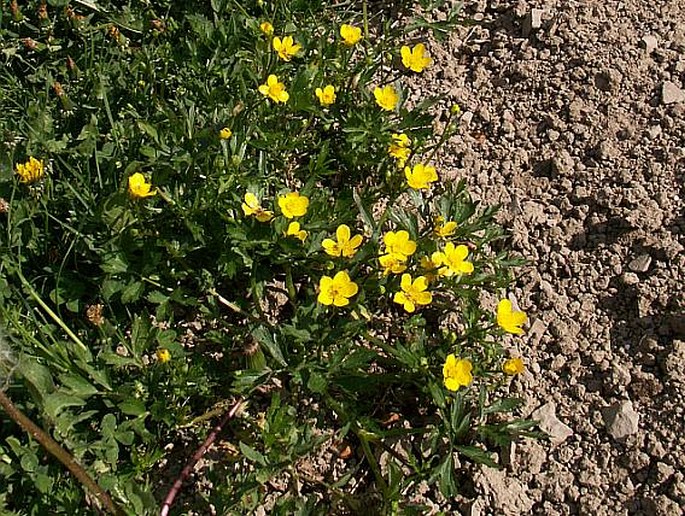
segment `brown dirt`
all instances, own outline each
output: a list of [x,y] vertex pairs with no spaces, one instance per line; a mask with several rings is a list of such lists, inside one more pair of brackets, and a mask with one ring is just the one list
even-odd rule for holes
[[[413,94],[442,93],[462,105],[461,129],[441,158],[442,176],[467,179],[473,194],[487,204],[502,204],[500,221],[513,232],[513,249],[532,263],[521,274],[514,296],[532,318],[527,337],[511,341],[527,359],[528,370],[513,387],[526,401],[524,415],[534,414],[553,435],[552,442],[525,442],[512,449],[510,466],[503,472],[482,468],[476,473],[472,494],[442,505],[466,514],[639,514],[682,515],[685,504],[685,418],[683,406],[685,350],[685,210],[683,205],[685,165],[685,93],[685,39],[685,9],[679,0],[566,0],[532,1],[467,1],[463,12],[479,24],[459,30],[442,44],[430,46],[436,65],[416,82]],[[544,9],[538,28],[534,9]]]

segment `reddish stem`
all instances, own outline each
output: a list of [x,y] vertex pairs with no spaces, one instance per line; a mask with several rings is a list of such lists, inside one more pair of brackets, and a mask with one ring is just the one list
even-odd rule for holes
[[203,456],[212,444],[227,422],[235,416],[241,406],[242,401],[238,401],[233,406],[224,416],[221,420],[215,427],[185,466],[176,480],[168,492],[160,511],[160,516],[167,516],[174,501],[174,500],[181,488],[183,483],[191,473],[195,465]]

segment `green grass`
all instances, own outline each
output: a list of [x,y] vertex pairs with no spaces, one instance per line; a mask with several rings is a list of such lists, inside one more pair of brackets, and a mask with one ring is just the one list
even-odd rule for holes
[[[405,493],[423,479],[449,497],[458,491],[453,458],[496,464],[496,450],[521,435],[530,435],[531,422],[492,414],[515,410],[517,401],[506,397],[508,378],[502,371],[507,339],[492,310],[479,305],[482,291],[504,297],[518,260],[508,255],[505,234],[494,222],[495,209],[474,204],[464,183],[435,182],[422,191],[408,187],[404,170],[388,152],[394,134],[405,133],[411,141],[407,165],[426,164],[458,126],[459,111],[451,110],[444,134],[434,134],[430,110],[439,99],[427,98],[415,106],[404,102],[411,72],[400,64],[400,46],[432,34],[439,37],[460,21],[457,10],[442,24],[412,17],[409,3],[395,2],[392,17],[363,2],[238,2],[97,2],[53,0],[42,10],[35,0],[14,8],[3,5],[0,38],[5,65],[0,72],[0,196],[6,204],[0,240],[0,315],[5,332],[0,349],[5,394],[77,460],[125,513],[156,514],[170,484],[216,421],[239,398],[246,406],[221,435],[233,451],[201,473],[214,487],[200,492],[189,486],[172,508],[172,513],[206,512],[210,502],[223,513],[244,514],[269,498],[280,513],[358,510],[365,502],[348,485],[354,477],[383,513],[410,510]],[[93,500],[60,463],[4,415],[0,438],[0,508],[6,514],[92,513]],[[432,298],[411,313],[394,299],[402,289],[400,272],[385,274],[378,258],[387,251],[386,233],[403,230],[416,244],[416,252],[400,255],[411,278],[436,276],[427,286]],[[335,440],[350,443],[359,460],[344,464],[341,479],[310,482],[299,496],[294,491],[298,460],[326,451]],[[439,258],[450,242],[467,250],[473,273],[422,269],[420,258]],[[351,256],[332,257],[321,248],[343,223],[364,239]],[[344,270],[357,286],[346,307],[326,304],[325,281]],[[270,20],[277,36],[291,35],[302,48],[291,61],[280,60],[259,25]],[[472,364],[473,378],[461,375],[459,390],[447,390],[442,368],[449,354]],[[295,191],[310,199],[305,214],[288,220],[278,198]],[[290,95],[286,103],[270,101],[258,90],[270,74],[276,74]],[[24,183],[16,170],[32,156],[44,162],[46,174],[38,180]],[[374,100],[374,87],[392,85],[400,96],[396,108],[385,111]],[[338,29],[344,22],[362,28],[364,38],[354,46],[343,45]],[[262,222],[243,208],[248,191],[274,216]],[[129,179],[140,172],[155,195],[141,198],[131,194]],[[313,92],[331,83],[336,88],[336,102],[323,107]],[[403,445],[407,457],[392,457],[382,470],[377,459],[395,443]],[[453,233],[438,238],[434,231],[437,217],[458,223]],[[280,497],[270,491],[268,480],[279,475],[291,484]],[[286,234],[293,220],[307,233],[304,241]],[[404,424],[384,425],[389,413],[396,413]],[[230,128],[231,138],[220,138],[222,128]]]

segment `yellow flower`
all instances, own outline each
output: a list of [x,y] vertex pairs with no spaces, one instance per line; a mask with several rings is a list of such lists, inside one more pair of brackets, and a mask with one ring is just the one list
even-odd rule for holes
[[231,138],[232,134],[233,134],[230,128],[226,127],[224,127],[224,128],[220,130],[219,135],[220,139],[225,140]]
[[399,97],[396,91],[390,84],[382,88],[378,87],[374,88],[374,96],[377,104],[383,109],[389,111],[393,111],[396,107],[399,100]]
[[388,148],[388,152],[390,156],[398,160],[398,166],[402,168],[409,158],[411,151],[410,144],[411,146],[411,141],[407,135],[403,133],[391,135],[392,141]]
[[497,322],[499,326],[507,332],[518,335],[523,334],[523,330],[521,327],[527,320],[527,315],[522,311],[514,311],[512,303],[508,299],[504,299],[499,302],[497,309]]
[[265,21],[260,24],[260,29],[265,35],[270,36],[272,35],[274,31],[274,27],[273,26],[270,22],[266,21]]
[[259,92],[276,102],[284,103],[288,101],[289,95],[285,89],[285,85],[279,81],[276,75],[272,74],[268,76],[266,83],[259,86]]
[[471,274],[475,268],[471,262],[465,261],[468,255],[468,247],[464,245],[455,246],[452,242],[448,242],[442,252],[433,252],[431,259],[436,265],[441,266],[438,272],[442,276],[452,277],[455,274]]
[[398,274],[403,272],[407,269],[406,262],[406,257],[396,254],[387,254],[379,256],[379,263],[384,269],[383,273],[385,277],[391,273]]
[[274,37],[272,41],[272,45],[274,49],[278,54],[280,58],[285,61],[290,61],[293,56],[302,48],[300,44],[295,44],[292,36],[286,36],[282,39],[279,37]]
[[394,302],[402,305],[407,312],[412,313],[416,310],[416,305],[427,305],[431,303],[432,299],[432,294],[426,291],[428,283],[424,276],[419,276],[412,282],[411,275],[404,273],[401,278],[401,292],[396,292],[393,299]]
[[297,192],[290,192],[285,195],[278,198],[278,204],[284,216],[289,219],[305,215],[307,211],[309,203],[309,198],[302,196]]
[[454,221],[445,221],[444,217],[439,216],[434,219],[435,226],[434,229],[434,234],[439,237],[444,238],[448,237],[454,234],[457,228],[457,223]]
[[502,368],[503,372],[508,375],[514,375],[523,373],[525,369],[525,366],[521,358],[516,357],[507,360],[503,363]]
[[315,93],[319,101],[322,106],[328,106],[334,103],[336,99],[335,89],[333,85],[328,85],[323,88],[316,88]]
[[356,235],[352,238],[350,229],[347,225],[343,224],[337,228],[336,233],[337,241],[327,238],[322,241],[322,246],[327,254],[335,257],[342,256],[347,258],[351,257],[357,252],[357,248],[362,244],[362,235]]
[[260,222],[269,222],[273,217],[273,212],[263,209],[260,202],[254,194],[250,192],[247,192],[244,197],[244,203],[242,204],[242,208],[246,216],[253,216]]
[[447,389],[451,391],[457,391],[460,387],[465,387],[471,384],[473,380],[472,371],[472,363],[467,359],[457,359],[453,353],[447,356],[443,369],[444,384]]
[[155,190],[151,190],[152,184],[148,183],[142,173],[137,172],[128,177],[128,191],[131,197],[135,199],[144,198],[156,195],[157,191]]
[[30,156],[28,161],[22,164],[16,164],[16,172],[20,178],[20,182],[29,184],[38,181],[44,177],[45,173],[45,169],[43,161]]
[[411,49],[407,46],[401,46],[401,52],[402,62],[405,67],[415,72],[420,73],[432,63],[432,59],[425,54],[425,47],[421,42]]
[[170,361],[171,359],[171,355],[169,350],[165,348],[159,348],[156,352],[155,354],[158,361],[158,362],[162,363],[166,363]]
[[340,34],[343,39],[343,43],[348,46],[353,46],[357,43],[362,39],[362,33],[361,28],[346,24],[342,24],[340,28]]
[[289,224],[286,233],[287,236],[293,236],[299,239],[303,244],[308,236],[308,232],[302,229],[299,222],[294,221]]
[[383,238],[383,241],[386,247],[386,253],[394,255],[399,255],[400,257],[405,259],[413,254],[416,250],[417,244],[409,238],[409,233],[405,230],[401,230],[396,232],[390,231],[385,234]]
[[345,306],[349,304],[349,298],[357,294],[358,290],[358,285],[352,281],[346,271],[340,271],[332,278],[328,276],[323,276],[320,281],[319,286],[319,292],[317,301],[325,305],[332,305],[340,307]]
[[405,167],[405,178],[406,176],[408,186],[416,190],[425,189],[429,189],[432,183],[438,180],[438,176],[434,167],[429,165],[417,164],[412,168],[410,167]]

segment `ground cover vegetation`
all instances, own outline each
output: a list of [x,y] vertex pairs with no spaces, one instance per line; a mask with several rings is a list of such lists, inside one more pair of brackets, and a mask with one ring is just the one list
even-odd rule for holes
[[[411,511],[408,495],[422,481],[449,497],[459,489],[457,460],[498,464],[498,452],[521,435],[529,435],[533,422],[515,417],[518,401],[507,396],[506,385],[525,365],[506,344],[522,332],[527,318],[507,297],[517,259],[506,251],[506,235],[493,219],[497,209],[472,202],[464,182],[444,182],[434,155],[459,124],[460,106],[449,108],[442,131],[434,130],[437,98],[407,103],[407,78],[433,65],[427,37],[439,37],[459,21],[457,8],[444,22],[431,24],[409,12],[410,4],[369,5],[365,2],[219,1],[193,3],[156,1],[105,2],[53,0],[3,3],[0,33],[4,66],[0,74],[1,145],[0,160],[0,281],[2,426],[0,430],[0,507],[5,514],[90,513],[95,505],[113,513],[156,514],[180,467],[223,417],[222,459],[201,472],[211,487],[173,506],[173,495],[164,508],[242,514],[268,501],[274,512],[356,510],[371,497],[379,512]],[[308,478],[297,469],[302,460],[342,444],[352,458],[325,481]],[[274,492],[272,479],[281,477],[284,488]]]

